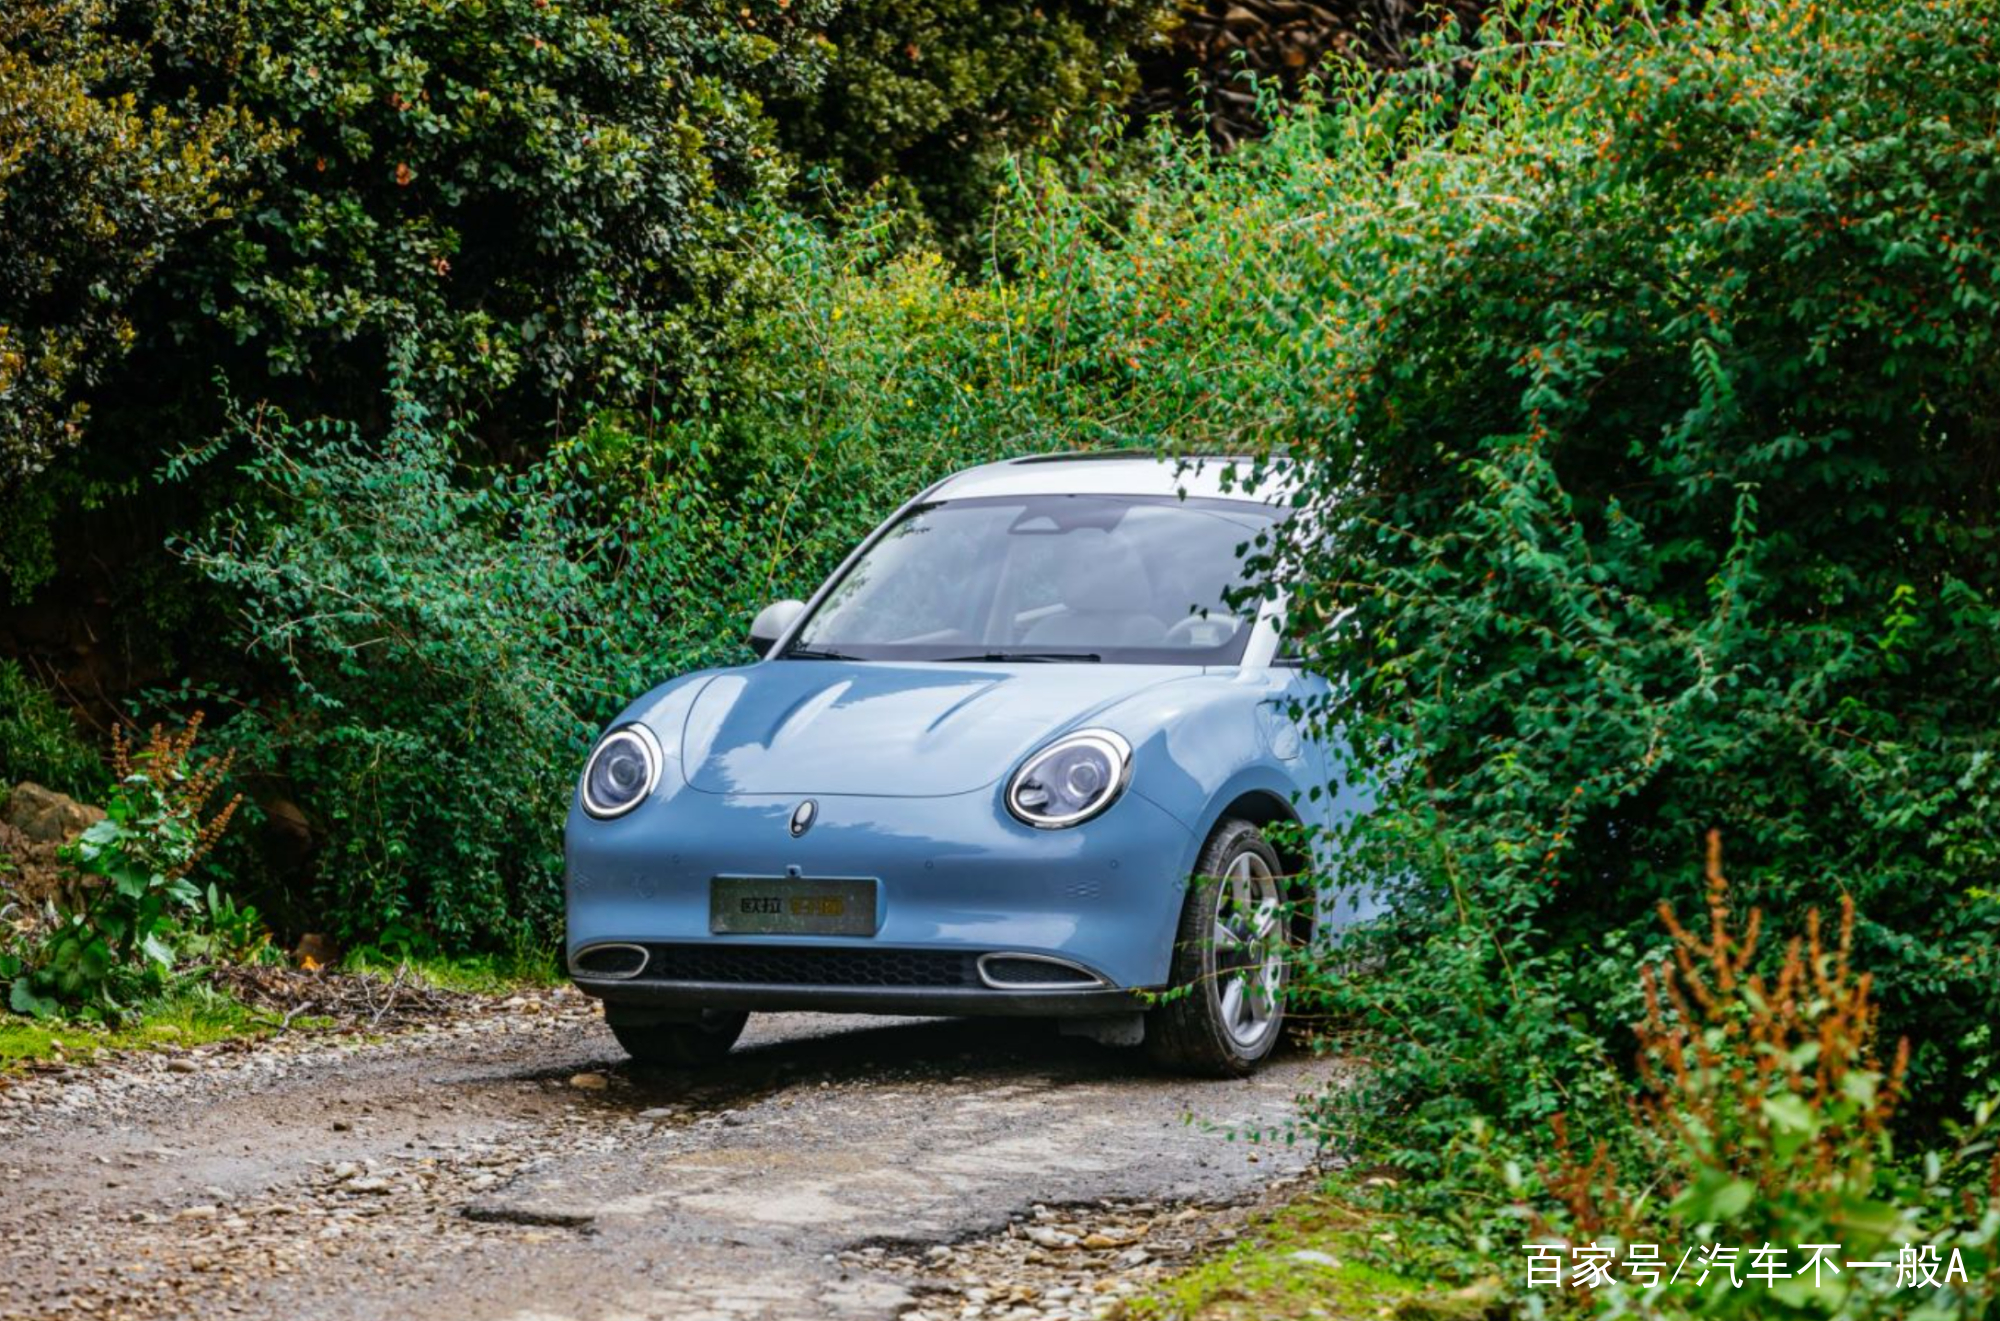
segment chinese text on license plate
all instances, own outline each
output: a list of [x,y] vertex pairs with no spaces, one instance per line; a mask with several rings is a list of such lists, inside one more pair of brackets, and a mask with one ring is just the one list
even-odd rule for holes
[[716,934],[784,934],[873,935],[877,928],[877,885],[873,879],[824,879],[781,877],[716,877],[711,881],[710,930]]

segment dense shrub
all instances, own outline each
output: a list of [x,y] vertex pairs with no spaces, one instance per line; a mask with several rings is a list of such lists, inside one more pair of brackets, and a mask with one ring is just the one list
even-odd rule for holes
[[774,106],[782,137],[802,161],[808,186],[824,177],[857,194],[877,188],[906,200],[948,241],[976,255],[1015,154],[1065,141],[1081,146],[1080,130],[1099,120],[1098,108],[1122,105],[1136,88],[1135,55],[1162,47],[1177,4],[1169,0],[848,0],[830,25],[831,63],[827,79],[810,98]]
[[[822,0],[753,11],[717,0],[674,6],[603,0],[577,4],[492,0],[471,8],[428,0],[358,0],[339,6],[260,0],[249,4],[156,0],[144,10],[176,67],[204,100],[240,102],[291,131],[292,144],[259,175],[266,196],[166,283],[180,303],[165,322],[173,336],[238,346],[274,378],[312,373],[317,405],[373,401],[386,341],[417,346],[410,383],[435,398],[487,400],[488,421],[537,428],[580,398],[635,399],[693,384],[727,326],[735,265],[744,249],[737,204],[763,195],[778,178],[756,97],[810,85],[819,68],[812,36],[831,8]],[[328,390],[343,374],[358,377],[366,394],[335,398]]]
[[[118,1018],[166,989],[185,937],[225,915],[241,917],[211,886],[206,898],[190,874],[226,830],[240,799],[214,804],[230,770],[230,758],[201,758],[194,752],[202,720],[198,712],[180,732],[170,734],[156,725],[144,747],[132,748],[115,732],[112,765],[116,782],[106,801],[106,816],[62,849],[62,860],[74,873],[62,896],[49,901],[42,925],[20,949],[0,950],[0,979],[9,983],[8,1008],[42,1018],[72,1013],[93,1019]],[[198,944],[206,951],[215,948],[214,934],[205,934]]]
[[[34,259],[50,287],[17,314],[0,292],[0,429],[26,427],[71,442],[88,413],[91,441],[25,485],[0,471],[0,573],[18,602],[40,590],[105,599],[110,628],[76,640],[36,637],[39,655],[118,695],[174,672],[229,670],[197,625],[211,605],[153,558],[164,538],[196,527],[232,494],[221,475],[156,500],[145,483],[164,457],[211,442],[225,426],[217,375],[240,397],[379,428],[391,345],[414,347],[405,384],[434,408],[476,417],[479,456],[530,463],[591,408],[615,409],[633,425],[706,414],[739,378],[736,337],[770,293],[744,274],[766,235],[756,206],[796,180],[815,205],[875,188],[922,211],[956,241],[983,227],[1007,152],[1041,140],[1128,86],[1127,46],[1146,42],[1171,3],[851,5],[815,0],[772,6],[491,0],[471,6],[427,0],[35,0],[0,26],[0,53],[25,71],[23,118],[0,129],[37,149],[8,163],[26,182],[0,185],[0,247]],[[35,317],[89,318],[85,365],[4,341],[37,331]],[[35,126],[56,110],[102,127],[90,130],[88,178]],[[172,172],[147,168],[182,140],[188,159]],[[77,248],[93,232],[105,251]]]
[[76,442],[88,415],[90,390],[139,335],[128,304],[184,237],[208,222],[228,218],[249,170],[278,140],[237,105],[185,103],[153,70],[154,45],[115,30],[116,0],[17,0],[0,9],[0,490],[43,468],[54,453]]
[[638,661],[604,627],[645,595],[604,529],[567,523],[559,498],[543,504],[540,473],[478,489],[455,484],[458,430],[432,424],[422,405],[404,395],[379,441],[343,424],[295,426],[268,412],[247,428],[252,454],[243,470],[256,497],[226,512],[213,533],[181,549],[194,566],[241,604],[243,644],[290,679],[289,695],[236,713],[222,735],[268,773],[288,775],[324,842],[317,864],[327,888],[316,899],[346,935],[371,935],[396,922],[425,921],[453,946],[549,929],[557,912],[548,878],[558,864],[557,823],[574,765],[614,687],[635,682]]
[[[1642,1082],[1630,1134],[1575,1131],[1562,1115],[1553,1120],[1553,1156],[1528,1177],[1518,1167],[1503,1176],[1542,1263],[1541,1302],[1576,1289],[1609,1316],[1869,1318],[1919,1316],[1931,1321],[1982,1318],[2000,1291],[2000,1161],[1991,1138],[1996,1102],[1987,1101],[1949,1143],[1917,1161],[1896,1161],[1892,1121],[1906,1089],[1907,1039],[1892,1047],[1880,1038],[1870,974],[1854,964],[1856,910],[1848,897],[1831,932],[1812,909],[1772,970],[1761,911],[1737,912],[1721,868],[1719,835],[1710,833],[1706,919],[1684,926],[1668,904],[1660,905],[1673,956],[1641,970],[1646,1014],[1638,1028]],[[1717,1264],[1675,1279],[1672,1244]],[[1804,1245],[1818,1245],[1831,1264],[1809,1268]],[[1897,1269],[1849,1267],[1855,1260],[1892,1262]]]
[[82,737],[69,713],[60,705],[53,694],[30,678],[16,661],[0,660],[0,794],[16,783],[28,780],[59,792],[90,800],[104,786],[107,776],[103,761]]
[[[1993,784],[2000,629],[1995,305],[2000,257],[1986,228],[2000,198],[1988,104],[2000,56],[1979,4],[1792,4],[1773,0],[1544,51],[1443,101],[1457,127],[1413,140],[1391,175],[1397,203],[1341,227],[1366,262],[1332,262],[1300,341],[1325,381],[1303,433],[1335,535],[1304,550],[1306,615],[1328,620],[1316,646],[1351,683],[1328,716],[1379,782],[1383,806],[1345,839],[1352,867],[1392,881],[1399,901],[1396,969],[1375,1002],[1396,1029],[1380,1078],[1410,1110],[1404,1159],[1430,1165],[1469,1109],[1524,1119],[1610,1106],[1616,1081],[1591,1060],[1621,1061],[1633,959],[1654,944],[1653,905],[1693,894],[1697,840],[1720,827],[1744,897],[1774,914],[1858,902],[1857,958],[1875,973],[1885,1032],[1913,1040],[1913,1098],[1934,1119],[1993,1083],[2000,991]],[[1341,134],[1381,121],[1349,116]]]
[[696,407],[709,390],[742,309],[741,264],[752,243],[744,204],[775,194],[787,178],[758,98],[810,88],[822,68],[816,38],[833,0],[748,9],[718,0],[672,6],[629,0],[487,0],[472,6],[432,0],[37,0],[0,26],[9,114],[0,118],[0,313],[0,437],[0,491],[95,412],[91,446],[59,471],[7,495],[20,519],[0,531],[0,567],[21,595],[58,569],[44,530],[79,504],[130,503],[132,478],[221,429],[217,373],[240,394],[355,417],[378,409],[390,344],[411,352],[409,385],[437,407],[479,405],[489,451],[536,454],[583,402]]

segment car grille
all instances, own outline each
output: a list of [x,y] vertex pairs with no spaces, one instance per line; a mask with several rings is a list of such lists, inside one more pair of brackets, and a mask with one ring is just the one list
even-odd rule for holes
[[894,987],[980,987],[976,953],[893,949],[826,949],[782,947],[653,945],[641,980],[758,985]]

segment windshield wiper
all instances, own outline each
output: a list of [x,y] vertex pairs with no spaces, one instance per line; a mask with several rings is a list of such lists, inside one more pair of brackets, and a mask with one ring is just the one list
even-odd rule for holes
[[1027,662],[1042,663],[1081,662],[1094,663],[1102,661],[1102,656],[1096,653],[1084,652],[990,652],[981,654],[939,658],[941,663],[965,662],[995,663],[1000,662]]
[[830,649],[803,647],[793,647],[782,653],[781,659],[823,660],[828,661],[859,661],[863,658]]

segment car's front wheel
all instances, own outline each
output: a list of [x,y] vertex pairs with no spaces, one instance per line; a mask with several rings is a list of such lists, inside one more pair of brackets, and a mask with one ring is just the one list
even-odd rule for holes
[[606,1021],[616,1039],[634,1061],[643,1065],[689,1068],[716,1063],[728,1053],[744,1029],[748,1013],[705,1010],[693,1021],[649,1021],[642,1015],[623,1015],[607,1008]]
[[1185,903],[1171,964],[1171,997],[1149,1011],[1145,1045],[1156,1061],[1175,1070],[1208,1076],[1239,1077],[1249,1074],[1276,1047],[1283,1030],[1286,954],[1287,910],[1281,861],[1254,823],[1228,818],[1215,829],[1203,851]]

